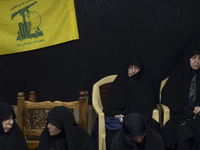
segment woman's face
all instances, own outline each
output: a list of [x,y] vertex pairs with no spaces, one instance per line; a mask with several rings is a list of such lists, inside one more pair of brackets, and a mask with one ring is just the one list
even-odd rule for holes
[[145,138],[146,135],[144,134],[145,135],[135,136],[131,137],[131,141],[132,139],[135,143],[139,143],[139,144],[143,142]]
[[14,121],[13,116],[10,116],[9,118],[2,121],[2,125],[5,133],[12,129]]
[[51,136],[55,136],[59,134],[62,130],[58,128],[54,125],[52,123],[48,123],[47,127],[49,131],[49,133]]
[[134,65],[130,65],[128,68],[128,76],[130,77],[134,75],[140,71],[140,68],[138,66]]
[[193,70],[198,70],[200,67],[200,54],[196,54],[190,58],[190,65]]

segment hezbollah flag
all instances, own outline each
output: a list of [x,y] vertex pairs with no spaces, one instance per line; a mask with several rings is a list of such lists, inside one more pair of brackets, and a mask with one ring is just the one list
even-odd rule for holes
[[77,39],[79,38],[76,17],[75,13],[74,0],[0,0],[0,55],[7,54],[32,50],[49,46]]

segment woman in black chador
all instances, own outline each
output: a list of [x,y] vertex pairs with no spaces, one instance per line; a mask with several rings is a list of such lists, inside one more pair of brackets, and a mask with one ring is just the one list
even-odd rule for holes
[[141,115],[136,113],[134,113],[127,115],[124,119],[124,121],[121,129],[120,130],[113,138],[111,146],[111,150],[164,150],[164,144],[160,135],[156,132],[150,127],[148,125],[145,120]]
[[200,50],[194,49],[195,50],[190,49],[185,52],[181,58],[174,71],[170,76],[162,92],[162,103],[168,106],[170,110],[170,119],[163,128],[163,139],[165,144],[168,149],[185,150],[200,150],[200,92],[200,74],[199,70],[200,66]]
[[95,148],[93,144],[89,134],[79,125],[75,122],[75,119],[73,115],[70,111],[70,110],[63,106],[57,106],[52,109],[49,113],[47,119],[46,117],[47,125],[43,132],[41,136],[38,150],[95,150]]
[[[138,113],[142,115],[147,121],[149,123],[156,128],[158,124],[155,120],[152,119],[152,113],[154,108],[156,108],[156,105],[154,93],[152,87],[150,83],[147,79],[144,78],[144,70],[143,63],[140,57],[136,56],[133,56],[129,58],[128,57],[126,65],[123,69],[118,75],[114,82],[113,83],[109,91],[108,96],[105,102],[104,106],[104,110],[105,116],[110,117],[119,118],[117,119],[122,120],[124,116],[125,116],[130,113]],[[110,149],[110,145],[112,138],[116,133],[118,131],[114,130],[107,130],[106,133],[106,142],[107,148],[108,150]]]
[[0,102],[0,138],[0,149],[3,150],[28,150],[24,137],[23,133],[22,132],[18,126],[15,121],[15,117],[16,117],[12,106],[9,104],[5,102]]

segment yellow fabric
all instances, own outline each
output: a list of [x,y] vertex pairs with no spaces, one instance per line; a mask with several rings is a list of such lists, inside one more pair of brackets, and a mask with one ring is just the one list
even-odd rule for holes
[[73,40],[79,39],[78,29],[77,24],[74,4],[74,0],[0,0],[0,55],[33,50],[53,45]]

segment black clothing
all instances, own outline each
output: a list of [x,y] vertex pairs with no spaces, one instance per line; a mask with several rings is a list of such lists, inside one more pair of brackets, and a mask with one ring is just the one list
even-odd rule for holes
[[[135,113],[134,113],[127,115],[124,120],[123,125],[119,132],[114,136],[112,141],[111,150],[164,150],[164,144],[160,135],[153,130],[146,122],[144,118],[139,114]],[[130,137],[143,135],[146,134],[143,142],[139,144],[133,141]]]
[[55,136],[52,136],[49,134],[47,126],[46,127],[42,133],[40,140],[39,146],[38,150],[95,150],[95,148],[89,134],[83,129],[80,125],[76,124],[75,119],[73,115],[70,111],[70,110],[63,106],[57,106],[59,107],[54,107],[49,113],[47,119],[46,117],[47,123],[48,126],[48,123],[52,123],[54,125],[58,128],[62,130],[60,134]]
[[[153,128],[159,132],[160,128],[158,123],[154,120],[153,121],[152,115],[153,109],[157,108],[156,107],[156,103],[154,94],[152,86],[150,82],[145,78],[144,77],[144,69],[143,62],[140,57],[136,56],[131,56],[133,57],[128,58],[125,66],[121,72],[118,75],[110,88],[108,95],[105,102],[103,110],[106,116],[114,117],[116,115],[121,115],[119,114],[126,115],[132,113],[138,113],[142,115]],[[119,130],[113,131],[106,130],[106,142],[107,150],[110,150],[110,146],[112,138],[118,131]],[[135,65],[139,67],[140,71],[129,78],[128,74],[128,67],[131,65]]]
[[[126,66],[118,76],[112,84],[105,102],[103,110],[106,116],[109,116],[113,117],[120,114],[126,115],[130,113],[139,113],[145,117],[145,119],[149,120],[152,116],[152,112],[155,107],[156,109],[156,106],[154,94],[152,87],[149,81],[144,78],[143,65],[142,61],[140,58],[135,56],[128,59],[127,62]],[[140,71],[136,74],[130,77],[128,75],[128,67],[131,65],[136,65],[140,67]]]
[[[200,52],[193,51],[194,49],[189,49],[181,56],[180,60],[175,68],[174,72],[170,75],[168,80],[165,86],[162,91],[162,103],[168,106],[170,110],[170,119],[163,128],[163,136],[164,142],[167,148],[176,149],[178,150],[180,146],[184,147],[182,143],[187,143],[185,148],[189,147],[187,145],[193,145],[194,150],[200,150],[200,144],[197,140],[200,136],[200,116],[193,113],[194,107],[200,106],[200,72],[197,70],[193,70],[190,65],[190,58],[196,54],[200,54]],[[189,150],[192,148],[187,148]]]
[[2,121],[9,118],[12,114],[13,118],[15,118],[15,114],[13,109],[12,106],[5,102],[0,102],[0,149],[5,150],[28,150],[24,136],[22,132],[16,123],[14,122],[12,127],[9,131],[5,133],[2,125]]

